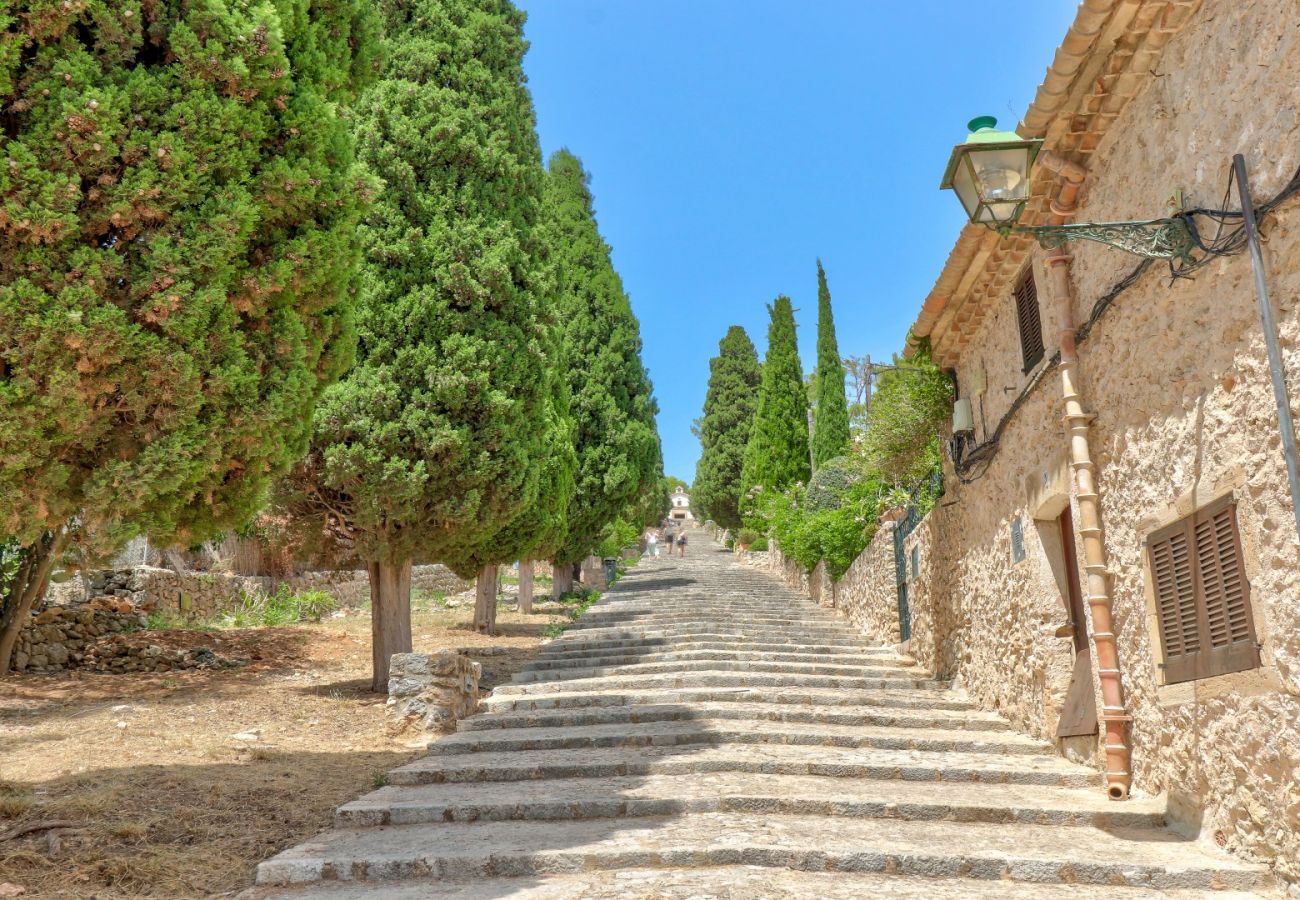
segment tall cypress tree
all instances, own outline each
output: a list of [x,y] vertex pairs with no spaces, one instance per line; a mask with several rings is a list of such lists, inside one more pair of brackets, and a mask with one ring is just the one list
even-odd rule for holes
[[796,328],[790,299],[781,294],[769,308],[770,320],[767,354],[764,361],[755,417],[746,451],[742,475],[742,497],[753,488],[784,490],[797,482],[807,482],[810,476],[809,443],[807,417],[808,403],[797,346]]
[[342,539],[367,566],[371,578],[374,689],[385,690],[390,654],[410,650],[409,594],[412,559],[441,561],[466,578],[505,551],[494,540],[535,507],[546,471],[554,397],[548,376],[551,334],[541,307],[540,226],[544,172],[522,70],[524,15],[506,0],[382,0],[381,9],[391,58],[385,76],[362,100],[356,122],[361,156],[387,184],[361,235],[367,251],[358,321],[360,337],[356,368],[326,393],[316,413],[313,447],[293,483],[295,506]]
[[719,353],[710,362],[710,375],[699,434],[702,450],[697,468],[690,502],[699,509],[698,517],[712,520],[723,528],[736,529],[741,527],[740,505],[742,468],[757,406],[757,395],[762,376],[755,348],[742,326],[732,325],[719,343]]
[[340,110],[374,77],[374,21],[362,0],[186,3],[14,0],[0,6],[0,105],[4,110],[0,227],[0,532],[17,540],[0,552],[0,675],[7,671],[12,643],[65,547],[75,542],[94,556],[142,530],[161,542],[196,542],[217,530],[240,525],[262,504],[268,483],[305,451],[311,411],[324,384],[340,375],[353,351],[352,305],[359,255],[353,235],[372,188],[355,165],[350,130]]
[[576,484],[568,510],[566,537],[555,553],[555,591],[566,590],[566,573],[598,543],[605,528],[642,494],[654,488],[662,465],[651,383],[642,362],[639,325],[610,258],[610,249],[598,232],[587,175],[577,157],[563,149],[551,157],[547,181],[548,241],[554,249],[559,286],[558,303],[563,322],[578,461]]
[[817,390],[812,448],[813,462],[817,467],[847,451],[850,439],[843,364],[839,354],[833,318],[830,294],[820,258],[817,262],[818,288],[818,354],[816,386]]

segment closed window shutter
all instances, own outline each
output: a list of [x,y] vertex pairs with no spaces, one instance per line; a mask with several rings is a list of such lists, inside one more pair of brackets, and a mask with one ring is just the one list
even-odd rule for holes
[[1204,597],[1204,611],[1208,649],[1205,674],[1213,675],[1244,670],[1258,666],[1258,654],[1249,600],[1249,587],[1244,576],[1242,556],[1234,506],[1229,504],[1200,513],[1194,527],[1200,581]]
[[1014,294],[1024,367],[1024,372],[1028,372],[1044,357],[1044,347],[1039,306],[1032,269],[1028,266],[1015,283]]
[[1235,511],[1231,498],[1226,498],[1152,535],[1149,544],[1165,683],[1170,684],[1257,667],[1259,661]]
[[1200,645],[1200,632],[1192,558],[1185,523],[1179,523],[1177,530],[1152,542],[1150,550],[1157,605],[1157,616],[1164,657],[1164,674],[1166,684],[1196,679]]

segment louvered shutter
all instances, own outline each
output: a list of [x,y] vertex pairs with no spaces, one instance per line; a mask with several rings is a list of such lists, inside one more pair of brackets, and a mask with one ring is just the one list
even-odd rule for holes
[[1188,524],[1184,521],[1153,536],[1150,551],[1160,636],[1164,653],[1163,667],[1166,684],[1186,681],[1198,677],[1196,669],[1199,661],[1200,637],[1198,606],[1193,569],[1192,548],[1188,540]]
[[1186,518],[1153,534],[1148,542],[1163,660],[1164,682],[1170,684],[1252,668],[1260,664],[1257,648],[1235,512],[1231,498],[1225,498]]
[[1021,342],[1024,371],[1028,372],[1043,358],[1044,350],[1040,313],[1032,267],[1027,267],[1015,283],[1014,292],[1019,333]]
[[1249,599],[1249,587],[1244,575],[1242,555],[1234,503],[1218,503],[1197,514],[1194,530],[1197,547],[1198,575],[1204,599],[1205,636],[1207,645],[1205,675],[1216,675],[1252,668],[1260,664]]

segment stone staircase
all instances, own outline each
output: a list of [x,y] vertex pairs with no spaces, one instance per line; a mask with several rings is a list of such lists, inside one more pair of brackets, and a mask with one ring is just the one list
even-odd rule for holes
[[390,772],[388,785],[338,809],[335,829],[260,864],[251,897],[392,898],[887,897],[980,897],[1107,898],[1272,896],[1275,890],[1265,870],[1180,838],[1164,828],[1163,807],[1151,799],[1109,802],[1095,771],[1061,760],[1046,744],[1011,731],[997,715],[980,710],[888,649],[867,647],[845,621],[741,564],[698,535],[688,557],[644,561],[509,684],[498,687],[459,732],[432,743],[428,756]]

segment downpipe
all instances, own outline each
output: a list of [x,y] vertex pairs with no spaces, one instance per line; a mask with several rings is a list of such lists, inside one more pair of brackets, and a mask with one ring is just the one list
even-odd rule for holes
[[[1062,248],[1047,256],[1045,267],[1056,308],[1065,424],[1068,431],[1070,460],[1079,512],[1078,532],[1082,542],[1095,657],[1102,698],[1101,717],[1105,730],[1107,796],[1114,801],[1128,799],[1132,781],[1132,753],[1127,734],[1131,718],[1126,707],[1113,622],[1113,601],[1095,472],[1090,449],[1090,426],[1094,415],[1085,412],[1077,384],[1078,363],[1072,309],[1073,292],[1068,270],[1073,257]],[[1063,184],[1051,206],[1051,224],[1063,224],[1075,214],[1078,192],[1086,176],[1085,168],[1046,152],[1040,155],[1039,162],[1060,175]]]

